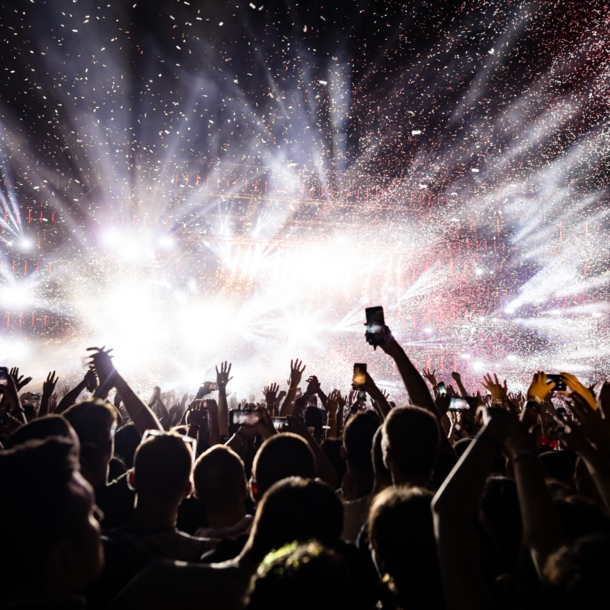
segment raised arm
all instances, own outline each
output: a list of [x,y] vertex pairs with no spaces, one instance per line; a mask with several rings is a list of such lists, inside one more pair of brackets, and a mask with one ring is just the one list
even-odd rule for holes
[[219,391],[218,408],[218,420],[220,435],[227,436],[229,435],[229,414],[226,388],[232,377],[229,376],[232,366],[232,364],[225,361],[221,363],[220,372],[216,366],[218,393]]
[[32,381],[32,377],[27,377],[27,378],[23,375],[19,375],[19,367],[14,367],[10,369],[9,375],[13,378],[17,392],[19,392],[27,385]]
[[60,414],[77,402],[79,397],[83,390],[90,389],[90,391],[94,391],[97,386],[97,378],[95,372],[92,370],[88,370],[85,375],[82,381],[70,391],[66,393],[57,406],[54,413]]
[[545,482],[546,474],[535,448],[536,444],[535,437],[529,434],[513,412],[507,411],[510,415],[509,433],[505,442],[505,450],[511,460],[514,472],[523,524],[524,543],[529,551],[540,579],[544,582],[544,567],[547,559],[562,543],[560,520]]
[[55,371],[49,373],[46,380],[43,384],[43,390],[41,399],[39,412],[38,416],[42,417],[48,414],[49,410],[49,403],[54,391],[58,378],[55,374]]
[[333,390],[328,396],[326,407],[328,416],[328,428],[326,437],[335,439],[338,438],[338,434],[337,413],[339,409],[339,397],[340,395],[339,390]]
[[163,430],[159,421],[152,411],[148,408],[115,369],[109,354],[111,350],[106,351],[104,347],[100,348],[94,347],[87,350],[92,352],[91,357],[91,362],[100,380],[100,395],[105,397],[111,388],[115,387],[121,396],[126,410],[136,429],[142,434],[149,429]]
[[403,349],[396,341],[392,335],[390,330],[386,326],[385,341],[381,346],[384,352],[392,357],[402,378],[412,404],[426,409],[436,414],[434,402],[424,379],[408,357]]
[[291,359],[291,369],[289,381],[289,389],[283,402],[280,409],[280,416],[286,416],[291,414],[292,412],[298,386],[302,378],[303,373],[306,367],[302,362],[297,359],[293,361]]
[[273,383],[269,386],[266,386],[263,391],[268,412],[271,416],[275,416],[275,405],[277,400],[277,396],[279,389],[278,383]]
[[312,375],[307,381],[307,389],[305,393],[309,396],[317,395],[321,402],[323,407],[326,408],[326,401],[328,400],[328,396],[322,391],[322,387],[316,376]]
[[490,410],[485,413],[485,425],[467,449],[435,495],[432,506],[436,539],[444,591],[448,610],[459,610],[466,608],[481,610],[496,607],[495,601],[485,583],[480,560],[478,535],[474,526],[476,509],[485,481],[491,470],[492,465],[502,448],[506,434],[508,411]]
[[322,403],[322,404],[326,409],[327,398],[326,394],[322,391],[320,383],[316,375],[308,377],[307,381],[308,385],[305,394],[308,397],[315,395],[317,395]]
[[369,395],[371,397],[382,422],[385,420],[391,409],[386,397],[382,391],[378,388],[370,374],[367,371],[365,384],[362,387]]
[[469,395],[464,386],[459,372],[452,372],[451,375],[453,379],[454,379],[456,383],[461,397],[464,398],[468,397]]

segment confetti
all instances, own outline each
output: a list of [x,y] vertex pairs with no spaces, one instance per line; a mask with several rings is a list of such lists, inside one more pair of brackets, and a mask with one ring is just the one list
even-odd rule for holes
[[[297,355],[328,384],[348,388],[352,363],[370,356],[362,339],[363,307],[383,304],[388,323],[418,364],[449,372],[456,366],[473,385],[483,371],[499,372],[516,388],[534,367],[572,371],[593,382],[609,371],[608,187],[610,172],[610,47],[604,3],[545,2],[522,11],[509,3],[438,4],[433,11],[412,7],[407,27],[402,4],[392,2],[325,5],[219,5],[212,11],[184,2],[123,7],[80,0],[58,8],[43,2],[26,3],[0,20],[4,69],[0,92],[1,211],[0,220],[0,357],[30,368],[38,381],[61,359],[77,378],[82,349],[98,341],[114,346],[118,365],[145,390],[152,381],[186,385],[199,382],[212,362],[232,358],[242,377],[241,396]],[[376,360],[380,379],[403,399],[392,368]]]

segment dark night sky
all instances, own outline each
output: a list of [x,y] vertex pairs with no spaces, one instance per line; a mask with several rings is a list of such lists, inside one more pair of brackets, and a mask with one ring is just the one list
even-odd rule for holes
[[[447,184],[459,178],[469,166],[514,147],[523,131],[557,100],[581,105],[578,115],[513,161],[512,172],[550,161],[606,115],[607,101],[599,75],[608,60],[607,13],[603,2],[390,2],[262,2],[254,7],[247,2],[109,2],[21,0],[3,14],[0,28],[5,79],[0,83],[0,107],[6,136],[21,172],[36,161],[81,179],[83,186],[108,176],[107,159],[121,151],[111,171],[128,172],[133,162],[132,152],[165,159],[203,158],[262,164],[280,148],[287,159],[306,165],[315,165],[314,153],[327,169],[355,168],[364,172],[404,175],[423,154],[434,166],[434,179]],[[607,165],[587,168],[587,176],[605,184]],[[519,101],[519,116],[502,116],[508,106]],[[475,140],[479,147],[475,158],[469,154]],[[411,131],[420,129],[426,137],[413,138]]]

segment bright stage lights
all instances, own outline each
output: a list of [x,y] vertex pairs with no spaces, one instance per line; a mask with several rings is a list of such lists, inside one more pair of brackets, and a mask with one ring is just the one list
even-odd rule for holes
[[0,361],[5,362],[18,363],[31,355],[32,351],[31,345],[22,340],[4,340],[0,339]]
[[6,284],[0,288],[0,303],[9,309],[26,307],[34,302],[31,284],[10,285]]
[[166,249],[172,248],[175,244],[175,240],[172,236],[168,235],[164,235],[166,236],[161,236],[158,241],[159,248],[160,247]]
[[101,238],[102,242],[107,245],[113,245],[119,242],[120,238],[119,232],[115,230],[110,230],[102,233]]
[[19,242],[19,246],[22,251],[28,251],[32,250],[34,246],[34,242],[33,241],[29,239],[24,237]]
[[151,244],[152,242],[151,236],[147,232],[124,231],[120,231],[116,229],[111,229],[101,234],[101,240],[109,254],[120,260],[130,263],[140,263],[154,260],[154,252]]

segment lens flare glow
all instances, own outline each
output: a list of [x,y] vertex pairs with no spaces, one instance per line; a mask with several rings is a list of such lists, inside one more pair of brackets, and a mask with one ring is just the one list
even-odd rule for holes
[[399,2],[379,2],[340,14],[335,6],[320,7],[315,23],[308,5],[258,7],[217,4],[213,20],[193,3],[166,3],[157,7],[78,0],[62,11],[48,3],[30,3],[2,17],[5,63],[11,66],[0,85],[0,323],[3,345],[22,345],[6,358],[42,376],[61,362],[75,379],[84,369],[84,350],[92,344],[114,346],[117,366],[145,389],[155,382],[191,386],[214,374],[214,365],[225,359],[235,362],[237,394],[287,375],[289,359],[300,358],[326,383],[349,388],[353,362],[369,362],[371,372],[395,391],[393,366],[363,342],[364,307],[383,304],[387,322],[419,367],[435,368],[444,376],[459,367],[470,382],[492,369],[519,385],[532,369],[567,370],[599,378],[610,369],[609,262],[610,54],[605,4],[590,3],[495,3],[467,3],[457,11],[452,3],[439,3],[434,12],[414,7],[408,18]]

